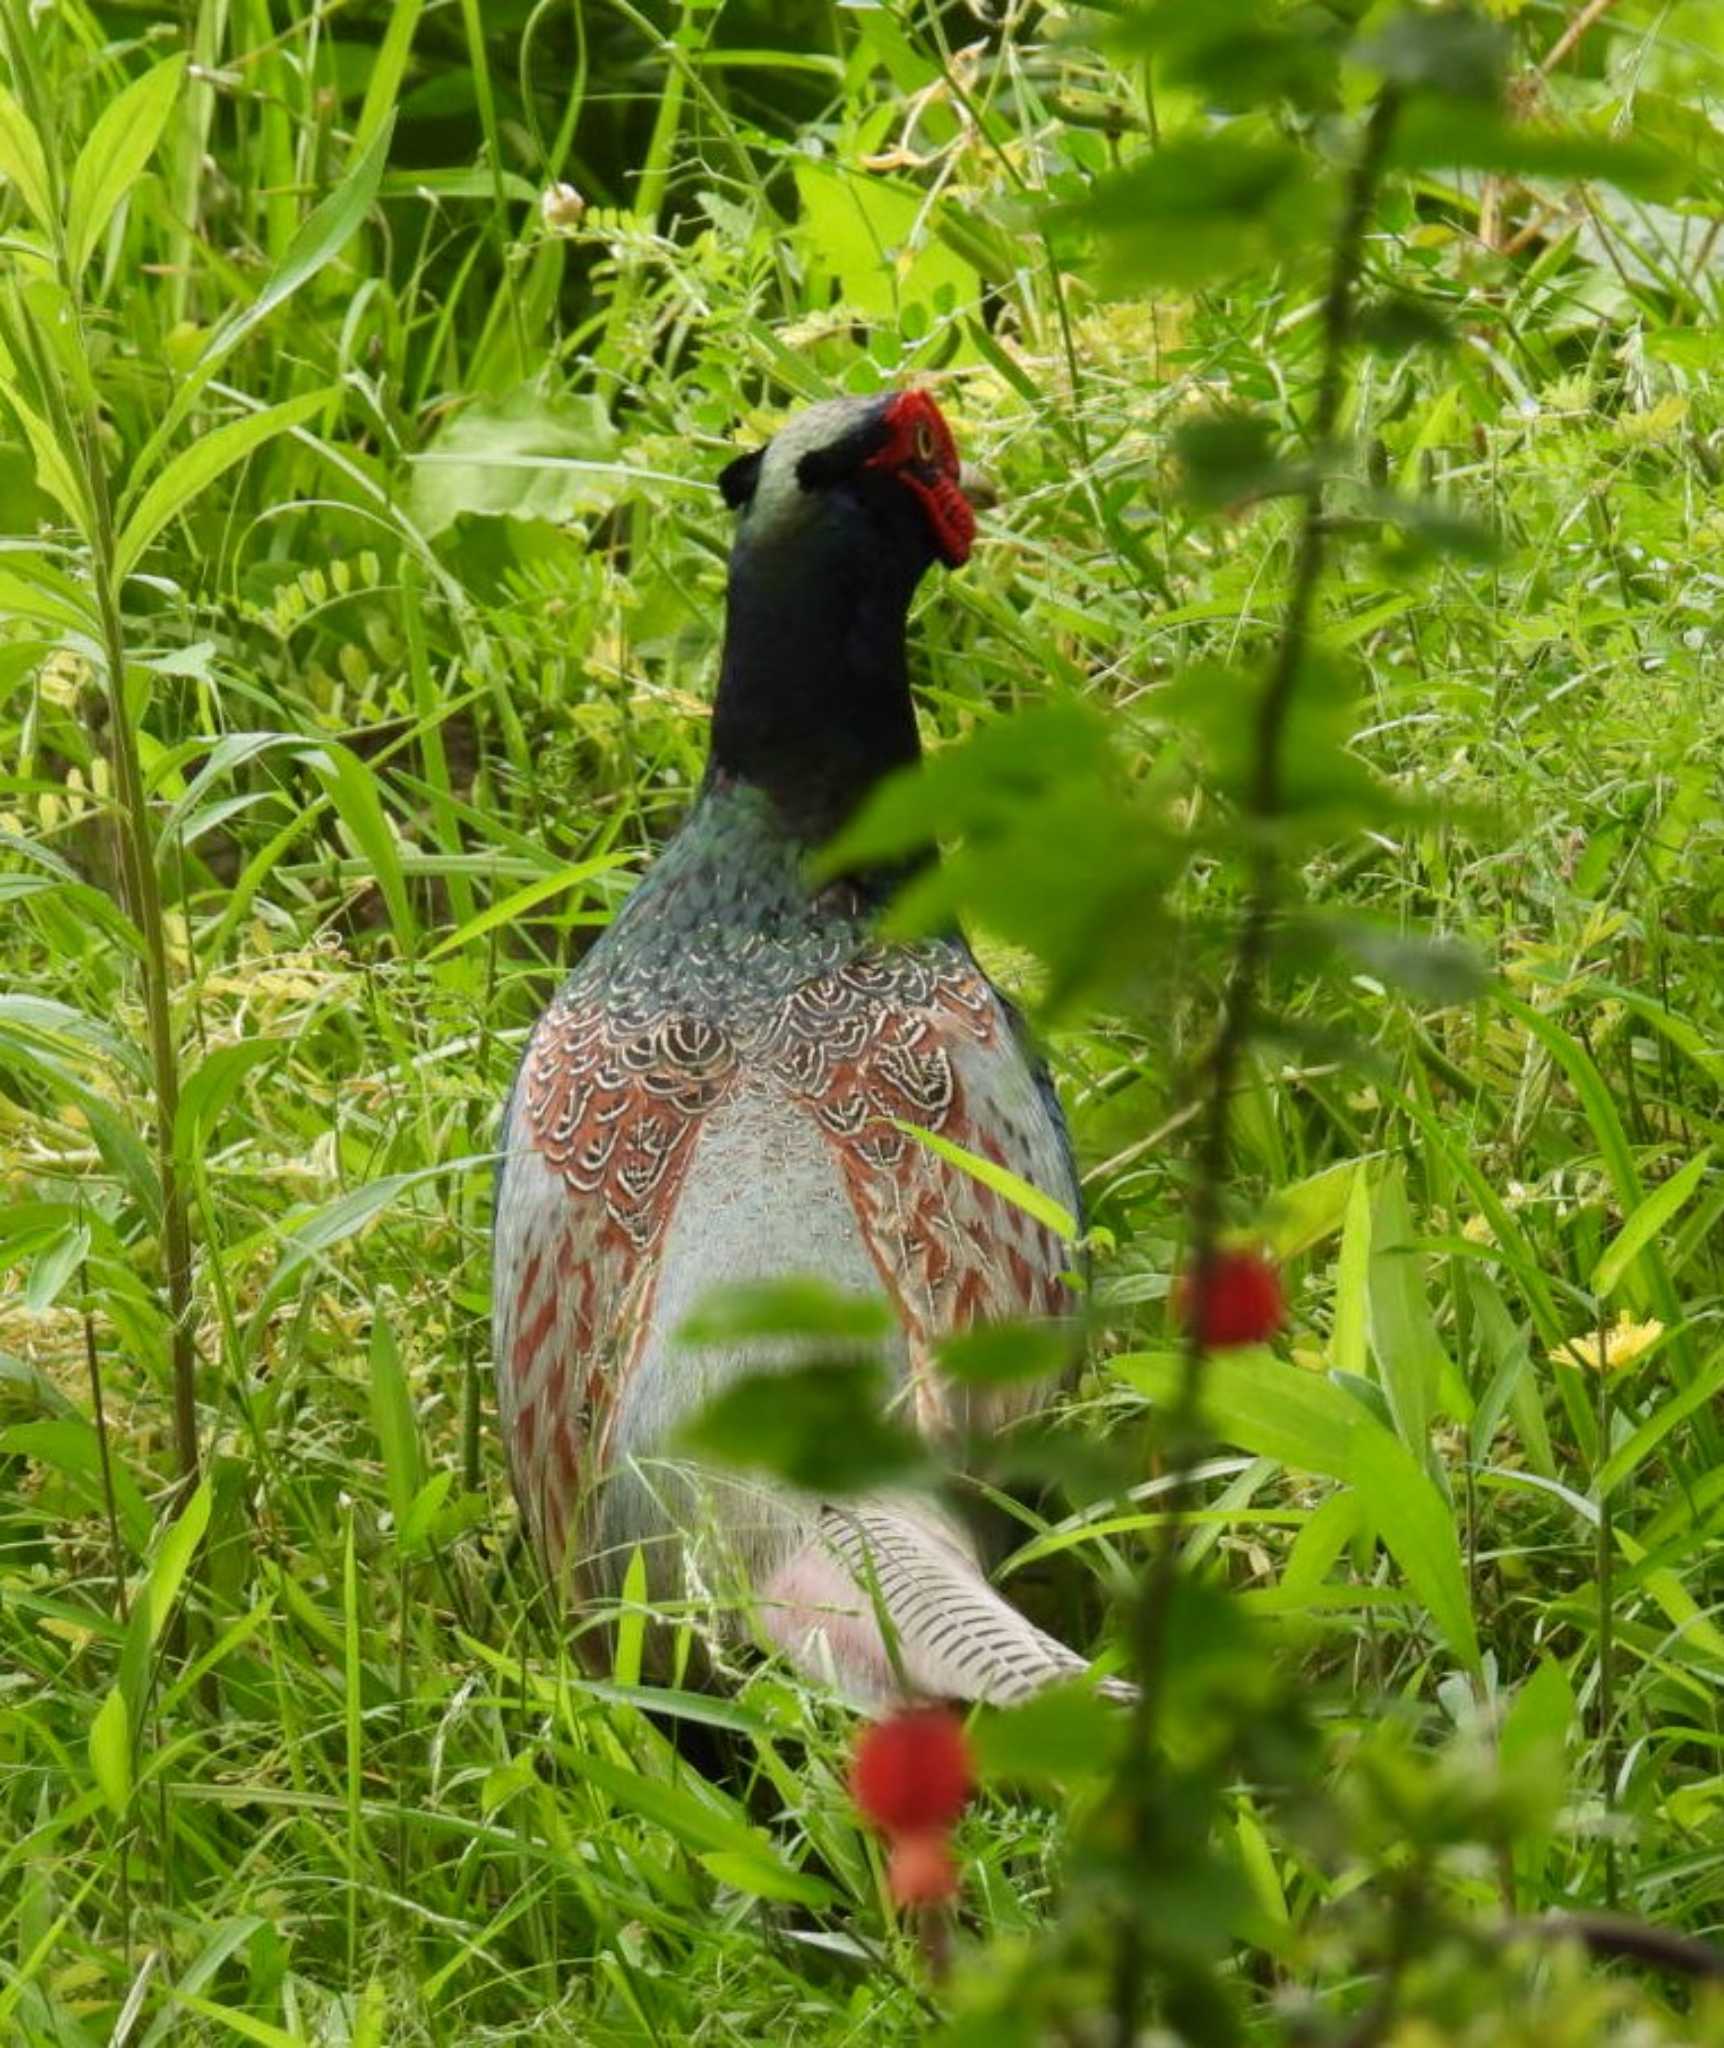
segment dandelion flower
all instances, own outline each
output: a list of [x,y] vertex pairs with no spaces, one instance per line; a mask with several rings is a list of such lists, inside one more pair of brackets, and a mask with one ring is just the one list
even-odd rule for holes
[[1663,1333],[1665,1325],[1655,1318],[1635,1323],[1629,1311],[1623,1310],[1615,1323],[1603,1331],[1601,1348],[1600,1333],[1594,1332],[1559,1347],[1551,1354],[1558,1363],[1594,1370],[1618,1371],[1634,1363],[1656,1343]]

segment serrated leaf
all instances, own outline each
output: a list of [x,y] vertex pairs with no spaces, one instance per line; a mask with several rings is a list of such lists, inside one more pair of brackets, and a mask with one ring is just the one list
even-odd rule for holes
[[157,146],[173,106],[188,61],[183,53],[168,57],[138,78],[105,107],[82,147],[70,181],[67,220],[67,259],[74,277],[81,273],[121,199],[129,192]]

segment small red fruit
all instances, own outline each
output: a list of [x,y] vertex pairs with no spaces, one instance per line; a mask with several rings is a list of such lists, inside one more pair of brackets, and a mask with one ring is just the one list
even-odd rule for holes
[[1281,1328],[1287,1316],[1277,1269],[1261,1252],[1243,1249],[1215,1251],[1197,1272],[1181,1279],[1175,1300],[1179,1317],[1187,1329],[1194,1330],[1203,1349],[1210,1350],[1265,1343]]
[[958,1895],[959,1873],[945,1832],[933,1831],[900,1836],[891,1848],[888,1866],[888,1886],[894,1902],[901,1907],[920,1907],[944,1903]]
[[967,1743],[960,1720],[946,1707],[910,1708],[867,1726],[859,1740],[851,1767],[851,1792],[859,1811],[882,1833],[899,1838],[942,1834],[955,1822],[972,1792],[974,1777]]

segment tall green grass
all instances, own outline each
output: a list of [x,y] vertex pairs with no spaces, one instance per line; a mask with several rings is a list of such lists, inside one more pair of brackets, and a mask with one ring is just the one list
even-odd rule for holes
[[[1185,1245],[1204,1057],[1240,897],[1226,746],[1279,629],[1298,529],[1288,500],[1179,432],[1219,416],[1306,460],[1323,242],[1239,241],[1235,267],[1188,272],[1172,230],[1146,283],[1085,213],[1103,180],[1207,120],[1202,91],[1108,26],[908,7],[68,6],[7,10],[0,191],[0,2035],[23,2042],[899,2041],[1083,2039],[1109,2009],[1102,1925],[1067,1840],[1106,1834],[1108,1729],[984,1732],[994,1770],[961,1838],[967,1884],[954,1980],[930,1987],[844,1794],[848,1717],[771,1667],[721,1697],[643,1689],[630,1627],[608,1682],[585,1677],[521,1547],[490,1420],[487,1226],[494,1115],[536,1008],[683,811],[700,769],[727,538],[715,470],[800,401],[925,376],[1006,494],[967,573],[927,588],[915,632],[926,736],[940,748],[1074,699],[1103,717],[1110,756],[1061,755],[979,871],[988,964],[1045,1018],[1087,1179],[1098,1333],[1035,1487],[999,1482],[1013,1594],[1093,1637],[1157,1546],[1174,1498],[1150,1449],[1180,1372],[1167,1295]],[[1620,128],[1681,155],[1681,192],[1395,171],[1367,236],[1339,430],[1350,452],[1314,629],[1355,680],[1345,753],[1406,802],[1292,844],[1301,919],[1269,959],[1262,1024],[1234,1077],[1226,1218],[1283,1258],[1293,1323],[1277,1354],[1211,1360],[1181,1560],[1260,1631],[1224,1702],[1176,1702],[1174,1748],[1263,1694],[1250,1748],[1217,1765],[1216,1889],[1156,1897],[1258,2040],[1707,2040],[1719,2022],[1680,1975],[1606,1970],[1513,1935],[1549,1908],[1611,1908],[1702,1937],[1724,1916],[1718,1118],[1719,153],[1712,12],[1623,0],[1553,66],[1531,118],[1573,138]],[[1297,1799],[1259,1738],[1286,1698],[1315,1724]],[[1348,107],[1247,116],[1331,165]],[[1510,11],[1524,92],[1573,10]],[[578,223],[548,226],[539,199],[564,179],[587,201]]]

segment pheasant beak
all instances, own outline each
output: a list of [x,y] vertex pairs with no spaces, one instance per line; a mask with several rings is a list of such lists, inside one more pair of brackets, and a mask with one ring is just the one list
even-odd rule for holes
[[959,487],[975,511],[991,510],[1001,502],[1002,494],[998,485],[988,473],[967,462],[961,464],[958,479]]

